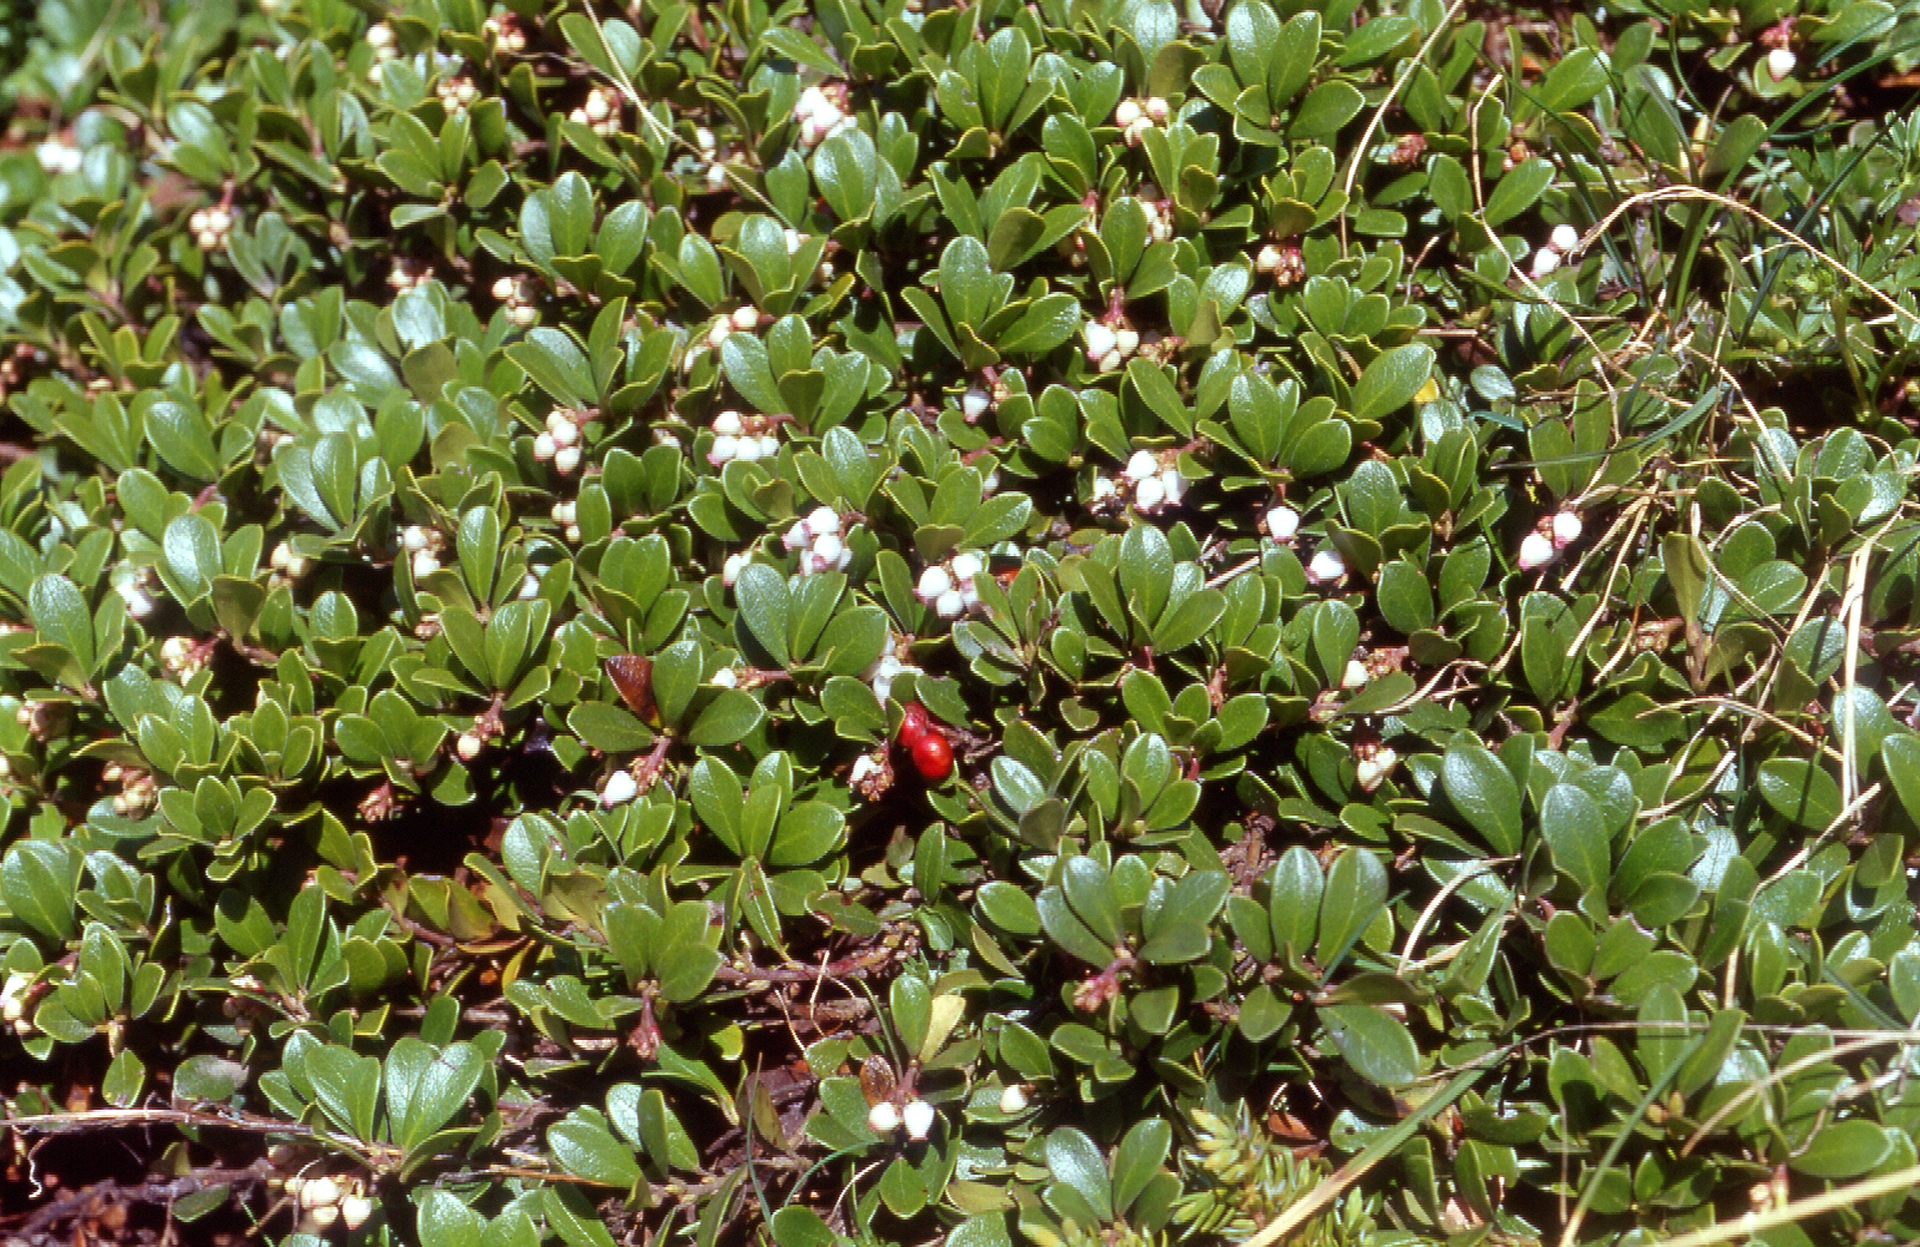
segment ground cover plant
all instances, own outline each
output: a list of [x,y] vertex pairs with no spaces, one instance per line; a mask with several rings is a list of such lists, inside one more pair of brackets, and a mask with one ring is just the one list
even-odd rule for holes
[[875,1245],[1894,1243],[1917,1238],[1920,787],[1920,256],[1920,15],[1889,0],[1645,0],[1532,9],[1464,0],[793,0],[559,0],[54,0],[0,11],[0,1024],[0,1242]]

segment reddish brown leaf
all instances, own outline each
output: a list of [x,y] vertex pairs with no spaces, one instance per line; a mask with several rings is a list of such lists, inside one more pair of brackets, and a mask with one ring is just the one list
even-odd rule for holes
[[650,658],[634,655],[619,655],[606,660],[606,670],[624,701],[642,720],[650,724],[658,724],[658,713],[651,685],[652,662]]

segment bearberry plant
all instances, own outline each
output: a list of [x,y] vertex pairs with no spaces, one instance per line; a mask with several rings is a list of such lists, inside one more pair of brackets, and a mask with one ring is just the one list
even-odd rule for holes
[[1919,1238],[1920,725],[1920,11],[1905,0],[1646,0],[1519,8],[1441,0],[631,0],[15,0],[0,17],[0,1135],[0,1241],[467,1247],[1305,1244],[1887,1244]]

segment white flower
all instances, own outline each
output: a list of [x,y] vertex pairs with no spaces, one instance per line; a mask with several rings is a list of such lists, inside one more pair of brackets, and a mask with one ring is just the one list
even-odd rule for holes
[[717,466],[731,461],[739,455],[741,441],[734,436],[722,434],[714,439],[708,454],[709,461]]
[[1098,370],[1102,373],[1110,373],[1118,370],[1124,364],[1124,358],[1119,350],[1115,348],[1108,351],[1098,359]]
[[771,434],[762,434],[757,440],[758,458],[766,459],[776,457],[779,452],[779,440]]
[[343,1198],[339,1206],[341,1223],[350,1231],[356,1230],[368,1220],[373,1210],[373,1203],[367,1196],[356,1193]]
[[870,1129],[881,1135],[889,1135],[899,1128],[902,1120],[902,1115],[899,1109],[889,1101],[883,1101],[870,1107],[867,1122]]
[[1138,350],[1140,343],[1140,336],[1138,332],[1131,329],[1123,328],[1115,331],[1115,349],[1123,356],[1131,356]]
[[1370,791],[1377,786],[1381,778],[1381,771],[1375,758],[1367,757],[1356,761],[1356,781],[1363,790]]
[[1521,570],[1528,571],[1544,566],[1552,561],[1556,553],[1553,543],[1547,536],[1536,531],[1528,534],[1521,544],[1518,555],[1518,565]]
[[1330,548],[1324,548],[1315,553],[1306,570],[1307,579],[1317,584],[1341,581],[1346,576],[1347,570],[1343,559],[1338,552]]
[[1023,1112],[1028,1106],[1028,1098],[1023,1088],[1017,1084],[1004,1088],[999,1101],[999,1109],[1002,1114],[1011,1115]]
[[751,435],[737,439],[735,457],[744,462],[754,462],[761,458],[759,440]]
[[1158,476],[1151,476],[1136,483],[1134,490],[1134,503],[1137,508],[1144,511],[1150,511],[1158,507],[1165,501],[1166,491]]
[[330,1203],[309,1210],[306,1217],[316,1229],[324,1231],[337,1221],[340,1216],[340,1209],[336,1203]]
[[157,608],[155,600],[143,585],[135,581],[128,581],[117,584],[115,588],[123,599],[128,615],[136,620],[147,618]]
[[1556,546],[1563,547],[1577,540],[1582,533],[1583,525],[1578,515],[1570,511],[1561,511],[1554,516],[1552,522],[1552,539]]
[[1169,504],[1178,505],[1182,500],[1187,488],[1187,482],[1176,468],[1168,467],[1161,472],[1159,479]]
[[1797,57],[1791,50],[1784,48],[1775,48],[1768,52],[1766,59],[1767,70],[1775,82],[1781,81],[1793,74],[1797,64]]
[[711,429],[717,436],[736,437],[740,436],[744,428],[744,421],[740,412],[733,410],[729,410],[719,413],[712,422]]
[[708,346],[717,351],[732,331],[732,325],[729,318],[723,316],[717,320],[710,326],[707,337]]
[[512,308],[509,313],[509,318],[512,323],[523,328],[534,323],[538,316],[538,310],[528,305],[519,305]]
[[536,436],[533,453],[537,461],[547,461],[553,459],[558,451],[558,446],[552,434],[548,432],[543,432]]
[[633,776],[625,771],[617,771],[606,780],[602,795],[602,803],[609,807],[620,805],[631,801],[638,793],[638,786]]
[[456,746],[456,753],[463,762],[472,762],[478,757],[482,750],[483,744],[479,737],[470,732],[461,734],[458,738]]
[[366,42],[376,48],[390,47],[394,42],[395,38],[393,30],[385,22],[376,22],[369,27],[364,36]]
[[51,174],[69,174],[79,171],[83,161],[83,155],[79,149],[57,140],[50,140],[37,145],[36,156],[44,172]]
[[804,520],[798,520],[787,530],[782,539],[784,547],[790,551],[798,549],[808,545],[812,536],[810,525]]
[[1115,108],[1114,123],[1124,129],[1134,126],[1145,114],[1140,102],[1135,99],[1125,99]]
[[1123,469],[1123,473],[1129,481],[1139,482],[1158,473],[1159,465],[1157,457],[1151,452],[1143,449],[1134,452]]
[[735,688],[738,684],[738,676],[735,670],[729,667],[721,669],[715,672],[710,681],[714,686],[726,688]]
[[812,547],[813,554],[826,566],[836,565],[845,549],[838,536],[828,533],[816,538]]
[[1164,98],[1153,96],[1147,98],[1144,102],[1144,112],[1149,119],[1157,123],[1165,121],[1171,112],[1168,103]]
[[579,429],[577,425],[564,419],[551,422],[550,435],[557,447],[563,449],[574,446],[579,440]]
[[870,756],[864,754],[855,759],[849,774],[849,784],[856,787],[879,770],[879,764]]
[[815,536],[826,534],[838,534],[841,528],[841,518],[831,507],[821,506],[807,515],[805,523]]
[[1364,663],[1357,659],[1350,658],[1345,666],[1341,683],[1342,688],[1350,690],[1362,687],[1369,682],[1369,673]]
[[553,458],[554,467],[561,475],[570,474],[579,467],[582,456],[581,449],[577,446],[566,446],[558,449]]
[[431,551],[423,550],[414,554],[412,560],[412,571],[415,578],[420,579],[432,574],[440,569],[440,564],[438,559]]
[[1290,541],[1297,533],[1301,520],[1300,514],[1290,506],[1278,505],[1268,510],[1265,519],[1269,534],[1275,541]]
[[1117,487],[1112,479],[1101,475],[1096,475],[1093,480],[1092,493],[1093,500],[1097,502],[1113,497],[1117,491]]
[[952,572],[957,582],[963,586],[970,584],[975,576],[984,569],[985,564],[983,559],[978,553],[969,551],[956,554],[950,561]]
[[1256,270],[1263,273],[1272,273],[1277,271],[1281,264],[1281,254],[1278,248],[1271,243],[1262,247],[1256,258]]
[[731,315],[732,327],[737,330],[746,331],[756,328],[759,322],[759,314],[757,309],[751,306],[744,306],[735,310]]
[[539,596],[541,585],[540,576],[530,571],[524,577],[517,594],[518,598],[522,600],[529,600]]
[[34,980],[30,974],[16,972],[8,976],[0,990],[0,1019],[8,1023],[18,1022],[23,1018],[25,1011],[24,994]]
[[961,615],[965,609],[965,600],[958,591],[949,590],[939,595],[934,604],[935,613],[941,618],[952,619]]
[[852,553],[850,548],[843,546],[838,556],[834,561],[836,569],[843,570],[848,567],[851,561]]
[[990,408],[990,398],[987,393],[977,388],[968,390],[962,397],[961,406],[964,417],[969,421],[978,421]]
[[1564,253],[1572,250],[1579,243],[1580,233],[1572,224],[1562,223],[1554,227],[1549,237],[1548,246],[1557,252]]
[[1536,280],[1545,278],[1560,266],[1560,255],[1549,247],[1542,247],[1534,253],[1531,265],[1531,275]]
[[933,600],[948,592],[952,587],[952,580],[946,568],[936,564],[928,566],[920,576],[917,587],[917,595],[924,600]]
[[711,130],[704,127],[698,127],[695,132],[695,138],[696,144],[702,152],[711,153],[716,149],[716,139]]
[[909,1138],[914,1141],[925,1141],[932,1131],[937,1118],[936,1110],[924,1100],[914,1100],[905,1106],[901,1116]]
[[302,1208],[310,1211],[325,1206],[330,1207],[338,1203],[341,1193],[338,1185],[332,1178],[323,1176],[309,1181],[303,1185],[298,1194],[298,1202]]
[[1089,321],[1086,326],[1084,332],[1087,345],[1087,357],[1093,360],[1100,360],[1115,350],[1116,340],[1114,332],[1109,326],[1097,321]]
[[550,517],[557,523],[564,525],[576,522],[577,518],[577,503],[572,501],[561,501],[554,504],[550,511]]
[[592,122],[606,121],[611,114],[611,104],[601,90],[595,88],[590,91],[582,107],[588,120]]
[[706,179],[709,189],[713,191],[725,190],[727,183],[725,168],[724,164],[716,161],[708,166],[706,173]]

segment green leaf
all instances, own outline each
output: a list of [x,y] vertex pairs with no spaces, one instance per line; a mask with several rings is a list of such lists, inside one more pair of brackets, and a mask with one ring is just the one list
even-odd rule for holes
[[1353,389],[1352,410],[1357,417],[1368,420],[1382,420],[1409,402],[1430,377],[1435,357],[1432,349],[1422,343],[1412,343],[1385,351],[1368,364]]
[[554,1158],[564,1170],[599,1184],[624,1190],[632,1187],[640,1180],[641,1171],[631,1148],[616,1139],[599,1114],[591,1110],[577,1109],[566,1118],[548,1128],[547,1141]]
[[1384,1011],[1368,1005],[1338,1005],[1319,1009],[1320,1019],[1335,1047],[1351,1068],[1369,1080],[1393,1088],[1409,1085],[1420,1074],[1420,1052],[1406,1025]]
[[90,676],[95,665],[93,620],[84,599],[71,580],[59,574],[47,574],[35,581],[29,596],[29,611],[37,631],[48,640],[63,647],[75,657],[83,676]]
[[754,640],[783,668],[792,665],[788,644],[789,626],[789,597],[785,578],[766,564],[753,563],[742,569],[735,586],[735,594],[740,607],[740,616]]
[[1045,1162],[1053,1178],[1073,1191],[1102,1223],[1111,1220],[1114,1214],[1112,1192],[1104,1159],[1093,1141],[1076,1128],[1064,1127],[1053,1131],[1047,1138],[1044,1147]]
[[1520,791],[1511,774],[1495,755],[1479,744],[1457,743],[1447,748],[1441,771],[1446,797],[1462,817],[1498,854],[1507,855],[1518,854],[1522,841]]
[[1761,796],[1771,808],[1797,825],[1823,831],[1832,826],[1840,817],[1842,806],[1840,789],[1836,780],[1817,764],[1804,759],[1776,758],[1761,764],[1758,775],[1758,785]]
[[1789,1157],[1788,1166],[1796,1172],[1819,1178],[1834,1179],[1852,1178],[1870,1172],[1884,1160],[1892,1149],[1892,1141],[1885,1129],[1873,1122],[1856,1118],[1826,1124],[1801,1151]]
[[1343,850],[1327,873],[1321,897],[1315,957],[1325,973],[1330,973],[1350,951],[1354,943],[1386,902],[1389,886],[1385,868],[1371,851],[1356,846]]
[[1604,891],[1610,877],[1611,864],[1608,834],[1599,807],[1586,791],[1572,784],[1560,783],[1550,788],[1541,802],[1540,811],[1542,837],[1551,849],[1555,865],[1577,883],[1584,895]]
[[1531,208],[1552,182],[1554,171],[1552,162],[1543,157],[1530,157],[1505,173],[1495,185],[1487,199],[1484,216],[1487,225],[1496,227]]

